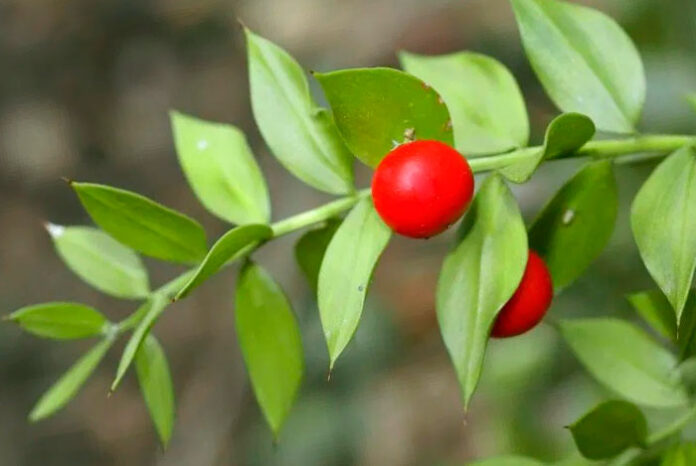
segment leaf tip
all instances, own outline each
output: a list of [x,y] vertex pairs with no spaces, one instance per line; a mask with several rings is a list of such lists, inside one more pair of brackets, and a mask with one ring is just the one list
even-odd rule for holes
[[244,22],[240,17],[235,17],[235,20],[237,24],[245,33],[249,32],[249,29]]
[[65,231],[65,227],[61,225],[56,224],[46,221],[43,225],[46,230],[51,237],[51,238],[56,239],[63,235]]

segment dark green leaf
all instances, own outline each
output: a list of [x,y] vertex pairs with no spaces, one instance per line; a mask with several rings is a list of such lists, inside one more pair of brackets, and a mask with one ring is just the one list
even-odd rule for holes
[[632,205],[631,218],[633,233],[643,261],[650,274],[667,297],[675,311],[679,323],[692,283],[696,261],[696,153],[693,148],[685,147],[672,154],[657,167],[639,191]]
[[252,263],[247,263],[240,273],[236,293],[236,329],[239,342],[256,398],[276,438],[295,399],[303,376],[304,366],[302,343],[298,325],[289,302],[278,285],[274,281],[262,268]]
[[268,222],[270,217],[270,205],[266,183],[249,147],[243,132],[234,126],[204,121],[178,112],[171,112],[171,119],[174,135],[174,139],[180,163],[189,183],[200,201],[211,212],[219,217],[232,223],[240,224]]
[[175,413],[174,391],[168,363],[163,349],[154,336],[150,334],[146,338],[137,352],[135,361],[137,374],[141,390],[156,430],[163,446],[166,447],[170,439],[173,428]]
[[352,337],[358,326],[370,280],[379,257],[389,242],[391,231],[382,221],[375,210],[370,199],[364,199],[353,208],[333,236],[323,257],[318,278],[318,302],[323,329],[329,352],[331,368]]
[[577,447],[584,457],[594,460],[607,459],[615,456],[630,447],[636,446],[645,447],[647,432],[647,425],[645,417],[638,407],[629,402],[618,400],[612,400],[600,404],[587,413],[573,424],[569,426]]
[[18,324],[26,331],[41,337],[57,339],[74,339],[90,337],[104,333],[108,325],[108,321],[103,315],[93,308],[79,303],[59,302],[52,302],[23,307],[9,315],[8,319]]
[[684,386],[691,397],[696,396],[696,357],[691,357],[681,363],[678,367],[678,373],[681,381]]
[[559,328],[564,338],[580,361],[597,380],[620,395],[640,405],[656,407],[672,407],[684,405],[687,400],[685,391],[675,374],[677,363],[675,356],[657,344],[645,333],[633,325],[621,320],[609,318],[595,318],[560,321]]
[[643,67],[639,54],[628,36],[612,19],[597,11],[583,6],[554,0],[511,0],[516,16],[525,50],[532,66],[549,96],[562,111],[581,113],[590,116],[600,130],[625,133],[633,132],[635,123],[638,119],[645,99],[646,84]]
[[322,191],[339,194],[353,191],[352,158],[340,136],[330,113],[318,107],[310,95],[305,73],[295,60],[285,51],[269,41],[245,29],[247,41],[252,110],[257,124],[262,135],[274,154],[289,171],[306,183]]
[[484,182],[463,222],[461,242],[446,258],[439,277],[437,292],[437,313],[441,333],[456,370],[465,407],[469,403],[479,379],[490,331],[497,314],[515,291],[522,277],[528,258],[526,231],[515,198],[498,174],[491,176]]
[[154,295],[139,308],[136,312],[141,318],[125,347],[118,365],[116,376],[109,390],[114,391],[117,387],[133,361],[139,348],[151,329],[157,319],[166,308],[169,303],[168,299],[163,295],[158,293]]
[[501,173],[514,183],[524,183],[529,179],[543,160],[557,158],[570,154],[580,148],[593,137],[595,130],[593,122],[586,116],[576,113],[566,113],[555,118],[547,127],[544,146],[535,152],[534,156],[526,160],[513,164],[502,169]]
[[446,106],[438,94],[431,88],[415,77],[399,70],[387,68],[366,68],[341,70],[327,73],[315,74],[324,91],[333,111],[338,128],[352,153],[365,164],[376,167],[384,156],[393,148],[394,144],[403,142],[406,134],[413,132],[416,139],[438,140],[453,145],[452,123]]
[[59,225],[47,224],[47,229],[52,238],[57,251],[67,266],[83,280],[97,289],[105,293],[116,297],[136,299],[146,297],[149,293],[149,283],[147,271],[137,254],[105,233],[95,228],[87,227],[64,227]]
[[177,295],[175,299],[181,299],[185,297],[195,288],[201,284],[222,268],[228,262],[235,259],[251,245],[271,237],[273,233],[269,226],[260,224],[242,225],[224,234],[213,246],[195,273],[188,282]]
[[336,219],[331,219],[324,225],[307,232],[299,239],[295,245],[295,255],[296,261],[312,289],[316,292],[319,272],[323,258],[329,243],[341,222]]
[[85,382],[94,371],[112,344],[113,339],[104,339],[85,354],[63,375],[58,380],[48,391],[44,393],[32,410],[28,418],[33,422],[41,420],[53,414],[64,406],[74,397]]
[[[685,306],[682,312],[681,321],[677,333],[677,343],[679,350],[679,355],[682,360],[689,358],[696,355],[696,291],[692,288],[689,292]],[[671,309],[671,306],[666,302],[664,308]],[[673,312],[671,312],[672,319],[676,320]]]
[[543,257],[552,276],[554,287],[559,290],[567,286],[580,276],[602,251],[608,242],[613,231],[618,209],[617,187],[611,162],[607,161],[590,162],[564,185],[544,208],[532,225],[529,233],[530,247]]
[[508,456],[502,456],[476,461],[468,464],[468,466],[543,466],[543,463],[531,458],[519,456],[510,455]]
[[405,70],[432,86],[442,95],[451,115],[456,149],[467,155],[474,154],[499,153],[514,148],[526,146],[529,138],[529,123],[523,97],[514,77],[504,65],[491,57],[471,52],[462,52],[438,56],[424,56],[403,52],[399,55],[401,63]]
[[627,299],[642,318],[655,330],[661,335],[670,340],[676,342],[677,338],[677,329],[676,320],[673,309],[662,292],[658,290],[652,290],[632,294],[627,296]]
[[696,464],[696,443],[690,442],[671,446],[664,455],[660,466],[692,466]]
[[198,222],[182,214],[135,193],[103,185],[74,182],[70,183],[77,193],[84,207],[96,224],[120,242],[146,255],[173,262],[192,263],[200,261],[205,255],[207,250],[205,232]]

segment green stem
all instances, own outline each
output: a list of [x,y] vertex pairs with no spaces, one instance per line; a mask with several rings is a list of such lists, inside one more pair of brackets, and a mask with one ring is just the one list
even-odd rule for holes
[[353,196],[345,197],[323,205],[314,209],[306,211],[275,223],[271,226],[274,237],[281,236],[306,227],[326,220],[337,215],[353,206],[362,199],[367,198],[370,194],[370,189],[364,189],[359,191]]
[[[648,153],[665,154],[676,150],[688,144],[696,143],[696,137],[679,135],[646,135],[616,140],[590,141],[567,158],[593,157],[599,159],[615,158],[638,153]],[[503,168],[514,163],[520,162],[533,157],[544,147],[538,146],[521,149],[503,154],[468,159],[473,173]]]
[[649,436],[647,440],[648,445],[654,445],[676,434],[689,424],[696,420],[696,405],[694,405],[680,417],[676,419],[669,425]]

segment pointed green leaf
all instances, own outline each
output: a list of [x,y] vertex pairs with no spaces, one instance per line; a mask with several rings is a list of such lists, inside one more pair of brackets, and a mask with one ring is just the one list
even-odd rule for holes
[[260,132],[273,153],[288,170],[301,180],[317,189],[334,194],[341,194],[353,191],[352,159],[337,130],[331,114],[324,109],[318,107],[310,95],[308,83],[304,72],[297,62],[284,50],[267,40],[245,29],[247,44],[252,110]]
[[33,422],[41,420],[53,414],[64,406],[74,397],[85,382],[94,371],[112,344],[113,339],[104,339],[85,354],[63,375],[58,380],[48,391],[44,393],[32,410],[28,418]]
[[650,274],[671,303],[679,322],[693,279],[696,262],[696,151],[690,147],[685,147],[672,154],[657,167],[639,191],[633,203],[631,211],[631,222],[634,235],[642,259]]
[[588,318],[561,321],[559,326],[562,336],[585,367],[597,380],[623,397],[640,405],[656,407],[673,407],[685,405],[687,399],[685,390],[674,373],[677,363],[675,356],[652,340],[647,334],[628,322],[611,318]]
[[163,295],[158,293],[154,295],[139,308],[135,313],[142,318],[133,332],[124,349],[118,366],[116,375],[110,389],[111,391],[115,391],[134,359],[138,350],[149,333],[156,320],[166,308],[169,303],[168,299]]
[[167,446],[172,434],[175,412],[174,389],[165,352],[155,337],[150,334],[146,338],[137,352],[135,361],[137,374],[141,390],[153,423],[163,446]]
[[561,188],[544,208],[534,222],[529,231],[530,247],[543,257],[550,271],[555,289],[561,290],[576,280],[599,255],[607,244],[613,231],[618,211],[618,193],[612,165],[608,160],[588,163]]
[[696,442],[687,442],[671,446],[668,450],[667,450],[662,459],[660,466],[690,466],[696,464]]
[[59,302],[51,302],[24,307],[10,314],[7,318],[21,326],[25,331],[41,337],[57,339],[77,339],[95,336],[104,333],[109,321],[103,315],[93,308],[79,303]]
[[252,263],[247,263],[240,273],[236,293],[236,328],[238,339],[256,398],[276,438],[295,400],[302,379],[304,370],[303,351],[299,327],[288,300],[280,288],[262,268]]
[[467,156],[472,155],[503,152],[510,149],[526,146],[529,138],[529,124],[524,100],[514,77],[504,65],[491,57],[471,52],[462,52],[437,56],[425,56],[403,52],[398,55],[405,70],[432,86],[443,98],[451,115],[454,134],[455,148]]
[[237,227],[224,234],[213,246],[195,273],[177,295],[176,300],[184,298],[195,288],[201,284],[222,268],[225,264],[235,259],[250,246],[256,244],[260,241],[270,238],[273,233],[269,226],[260,224],[251,224]]
[[626,297],[632,306],[638,313],[650,326],[654,330],[664,337],[674,342],[677,342],[677,329],[676,320],[673,309],[664,295],[660,290],[651,290],[631,294]]
[[170,113],[176,148],[180,163],[190,185],[201,203],[211,212],[221,218],[235,224],[266,223],[270,218],[270,202],[265,181],[242,131],[234,126],[206,121],[177,112]]
[[149,283],[147,271],[137,254],[108,235],[98,229],[89,227],[66,227],[47,223],[47,229],[60,256],[68,267],[83,280],[97,289],[109,295],[121,298],[134,299],[146,297],[149,293]]
[[403,142],[407,134],[413,133],[416,139],[441,141],[452,146],[453,141],[452,123],[446,106],[439,95],[431,88],[415,77],[399,70],[387,68],[365,68],[363,69],[349,69],[315,74],[331,106],[338,128],[352,153],[365,164],[376,167],[384,156],[393,148],[394,144]]
[[71,182],[71,186],[75,189],[84,207],[95,223],[117,240],[126,245],[146,255],[168,261],[186,263],[194,263],[200,261],[206,254],[206,243],[205,232],[199,223],[192,219],[136,193],[99,184]]
[[646,443],[647,431],[647,423],[645,417],[638,407],[629,402],[618,400],[611,400],[600,404],[584,415],[569,427],[577,447],[584,457],[593,460],[607,459],[615,456],[633,446],[644,447]]
[[333,236],[323,257],[318,278],[318,303],[322,325],[329,352],[331,369],[352,337],[358,326],[370,280],[377,262],[390,239],[391,231],[382,221],[373,207],[371,199],[364,199],[353,208]]
[[438,282],[437,293],[437,314],[441,333],[455,368],[461,388],[461,393],[465,408],[469,403],[479,379],[490,331],[497,314],[515,291],[523,275],[528,257],[526,231],[515,198],[499,175],[494,174],[484,182],[463,222],[461,239],[458,245],[445,259]]
[[531,177],[543,160],[562,157],[572,153],[580,148],[593,137],[595,130],[593,122],[586,116],[576,113],[565,113],[555,118],[549,125],[546,130],[544,146],[535,152],[535,156],[528,159],[503,168],[501,172],[506,178],[516,183],[524,183]]
[[321,264],[327,248],[333,236],[341,223],[338,219],[331,219],[321,227],[313,229],[305,233],[295,244],[295,258],[298,265],[311,287],[316,293],[318,285],[318,278]]
[[600,12],[580,5],[554,0],[511,0],[526,53],[533,68],[546,91],[557,106],[564,112],[578,112],[589,116],[601,130],[624,133],[632,133],[645,99],[646,85],[643,67],[639,54],[629,37],[612,19]]

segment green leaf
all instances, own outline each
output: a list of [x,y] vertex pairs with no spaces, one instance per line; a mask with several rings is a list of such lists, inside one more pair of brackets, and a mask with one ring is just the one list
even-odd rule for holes
[[295,258],[298,265],[312,289],[316,292],[318,287],[318,278],[321,264],[327,248],[333,236],[341,223],[338,219],[331,219],[322,226],[311,230],[305,233],[295,244]]
[[146,338],[155,322],[169,304],[169,300],[160,293],[155,294],[138,309],[135,313],[142,318],[133,332],[125,347],[118,365],[116,376],[110,388],[110,391],[115,391],[134,359],[145,338]]
[[152,420],[161,442],[165,448],[171,437],[174,422],[175,412],[174,389],[165,352],[155,337],[150,334],[146,338],[137,352],[135,361],[137,374],[141,390]]
[[67,404],[77,393],[85,382],[94,371],[113,343],[113,339],[104,339],[96,345],[79,359],[66,373],[62,375],[50,389],[44,393],[34,407],[29,415],[30,421],[35,422],[50,416]]
[[693,279],[696,259],[696,153],[692,147],[685,147],[672,154],[656,168],[637,194],[631,209],[631,222],[634,235],[642,259],[650,274],[667,297],[675,311],[679,323]]
[[689,395],[693,398],[696,393],[696,357],[690,357],[679,364],[678,368],[678,372],[680,379],[682,383],[685,387]]
[[184,298],[195,288],[201,284],[222,268],[225,264],[235,259],[251,245],[271,237],[274,233],[269,226],[260,224],[251,224],[237,227],[224,234],[213,246],[199,267],[196,272],[176,296],[176,300]]
[[646,443],[647,431],[647,423],[645,417],[638,407],[629,402],[618,400],[612,400],[600,404],[584,415],[569,427],[577,447],[584,457],[594,460],[607,459],[615,456],[632,446],[644,447]]
[[589,116],[601,130],[623,133],[632,133],[645,99],[646,85],[643,66],[638,52],[628,36],[612,19],[600,12],[583,6],[554,0],[511,0],[526,53],[533,68],[546,91],[557,106],[564,112],[578,112]]
[[95,336],[104,333],[109,321],[99,312],[93,308],[79,303],[61,302],[51,302],[24,307],[10,314],[7,319],[19,324],[24,330],[37,336],[62,340],[83,338]]
[[276,438],[295,399],[300,386],[304,370],[303,350],[299,328],[290,304],[281,289],[267,273],[259,266],[249,262],[240,272],[236,293],[236,328],[238,339],[256,398]]
[[204,121],[175,111],[170,113],[176,148],[180,163],[191,187],[202,204],[211,212],[222,219],[236,224],[259,223],[267,223],[270,218],[270,202],[265,181],[242,131],[234,126]]
[[662,459],[660,466],[691,466],[696,464],[696,443],[692,442],[688,442],[672,446],[667,450]]
[[452,125],[447,107],[435,91],[417,78],[404,72],[388,68],[344,69],[327,73],[315,73],[332,108],[338,128],[352,153],[368,166],[376,167],[384,156],[391,151],[395,143],[403,142],[407,133],[414,132],[415,138],[425,140],[437,140],[452,145],[453,141]]
[[555,118],[549,125],[546,130],[544,147],[535,151],[534,157],[505,167],[500,171],[504,176],[515,183],[524,183],[529,179],[543,160],[557,158],[571,154],[580,148],[593,137],[595,130],[592,120],[582,114],[574,113],[565,113]]
[[684,388],[673,374],[677,364],[675,356],[657,344],[645,333],[633,325],[621,320],[609,318],[591,318],[560,321],[559,328],[564,338],[585,368],[600,382],[623,397],[640,405],[656,407],[673,407],[685,405],[687,399]]
[[47,224],[47,229],[60,256],[68,267],[83,280],[97,289],[114,297],[134,299],[146,297],[149,293],[149,283],[147,271],[137,254],[117,241],[107,234],[95,228],[87,227],[68,227],[52,224]]
[[526,457],[513,455],[508,455],[506,456],[494,457],[476,461],[468,464],[468,466],[543,466],[544,463],[542,463],[534,459]]
[[462,52],[438,56],[425,56],[403,52],[398,55],[405,70],[432,86],[442,95],[451,115],[456,149],[464,154],[471,155],[503,152],[510,149],[526,146],[529,138],[529,123],[523,97],[514,77],[504,65],[491,57],[471,52]]
[[694,111],[696,111],[696,93],[693,93],[688,95],[687,94],[686,98],[688,102]]
[[349,342],[358,326],[370,280],[379,257],[389,242],[391,231],[382,221],[375,210],[370,199],[364,199],[353,208],[333,236],[324,255],[318,277],[318,302],[321,321],[330,357],[331,369],[341,353]]
[[523,275],[528,256],[526,231],[516,200],[501,177],[496,174],[485,179],[462,225],[462,237],[458,245],[445,259],[438,282],[437,293],[437,314],[441,333],[457,373],[464,405],[468,405],[479,379],[490,331],[497,314],[515,291]]
[[614,227],[618,209],[618,197],[616,183],[611,162],[607,161],[600,161],[587,164],[561,188],[544,208],[532,225],[529,232],[530,247],[543,257],[550,271],[554,286],[558,291],[569,285],[580,276],[602,251],[610,239]]
[[[689,292],[685,306],[682,312],[681,321],[677,333],[677,345],[679,349],[679,356],[681,360],[689,358],[696,355],[696,291],[692,288]],[[671,306],[663,296],[665,312],[670,312]],[[671,312],[672,319],[676,320],[673,312]]]
[[169,261],[183,263],[194,263],[200,261],[206,254],[206,239],[204,230],[198,222],[182,214],[135,193],[99,184],[71,182],[84,207],[96,224],[120,242],[146,255]]
[[307,79],[301,67],[288,53],[271,42],[246,29],[252,111],[261,134],[276,157],[288,170],[301,180],[317,189],[334,194],[344,194],[353,191],[352,158],[340,136],[330,113],[316,105],[310,94]]
[[632,306],[645,321],[656,331],[664,337],[674,342],[677,342],[677,330],[676,319],[672,308],[668,301],[662,292],[658,290],[651,290],[631,294],[626,297]]

